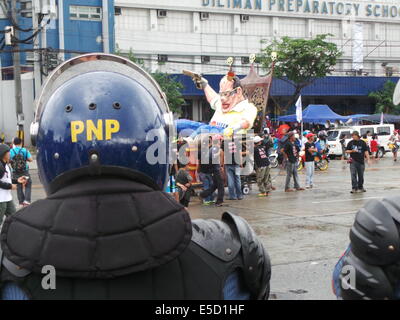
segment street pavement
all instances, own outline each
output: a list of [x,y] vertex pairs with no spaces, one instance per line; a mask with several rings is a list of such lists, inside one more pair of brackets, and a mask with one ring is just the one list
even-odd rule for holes
[[[324,172],[316,171],[314,181],[316,188],[302,192],[288,193],[283,192],[285,173],[277,169],[272,169],[273,183],[277,190],[271,193],[268,198],[257,198],[258,189],[254,184],[250,194],[240,201],[227,201],[223,207],[207,206],[202,206],[197,198],[193,198],[189,208],[190,215],[194,219],[198,218],[205,219],[212,218],[218,220],[223,212],[228,211],[239,215],[248,221],[260,237],[271,258],[272,266],[271,299],[292,299],[296,300],[321,299],[335,299],[331,287],[332,272],[335,264],[349,243],[349,230],[353,223],[356,211],[370,200],[391,196],[395,196],[399,194],[400,163],[393,162],[391,155],[387,154],[384,158],[367,167],[365,176],[367,193],[357,194],[350,194],[351,185],[348,165],[339,160],[331,161],[328,171]],[[31,171],[33,183],[33,200],[42,199],[45,194],[37,176],[35,163]],[[304,187],[305,177],[303,171],[300,175],[300,179]]]

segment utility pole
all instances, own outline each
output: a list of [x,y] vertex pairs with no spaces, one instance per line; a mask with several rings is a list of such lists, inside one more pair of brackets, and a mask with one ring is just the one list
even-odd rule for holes
[[[39,36],[37,35],[34,39],[33,49],[34,51],[34,72],[35,94],[35,98],[37,98],[39,94],[42,82],[41,75],[41,70],[40,55],[41,57],[39,50],[40,47],[39,42]],[[36,1],[33,1],[32,6],[32,20],[33,28],[34,32],[39,29],[38,14],[39,12],[40,14],[40,6],[38,7]]]
[[[18,128],[17,135],[24,143],[24,118],[22,100],[22,88],[21,77],[20,54],[19,50],[20,48],[19,43],[15,40],[19,39],[19,30],[16,28],[14,28],[14,32],[13,51],[14,77],[15,87],[15,98],[17,121],[17,126]],[[14,21],[18,24],[17,4],[17,0],[11,0],[11,15]]]

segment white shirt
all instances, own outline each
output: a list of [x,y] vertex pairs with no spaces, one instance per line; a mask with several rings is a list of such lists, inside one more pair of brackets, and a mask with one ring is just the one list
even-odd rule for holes
[[[7,190],[3,189],[0,188],[0,202],[8,202],[12,200],[12,194],[11,190]],[[8,164],[6,164],[5,167],[6,171],[4,175],[0,180],[1,181],[7,183],[12,184],[11,171],[11,170]]]

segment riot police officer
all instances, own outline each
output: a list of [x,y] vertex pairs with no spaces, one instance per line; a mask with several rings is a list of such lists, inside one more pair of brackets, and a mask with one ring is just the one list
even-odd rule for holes
[[[37,159],[40,178],[48,197],[38,201],[9,217],[4,223],[1,235],[1,289],[3,299],[267,299],[269,295],[269,284],[271,268],[268,256],[253,230],[241,217],[225,212],[220,220],[191,220],[187,211],[162,191],[167,180],[169,169],[168,161],[149,161],[149,153],[158,159],[169,152],[169,138],[173,135],[172,118],[164,95],[154,80],[143,70],[131,62],[118,56],[102,54],[89,54],[71,59],[57,68],[48,79],[38,101],[35,121],[31,129],[38,151]],[[43,267],[54,269],[56,284],[55,288],[43,288]]]
[[369,202],[357,213],[355,221],[350,232],[350,237],[351,243],[345,253],[340,259],[335,268],[333,278],[334,292],[339,299],[352,300],[389,299],[400,299],[400,206],[398,197],[392,197],[381,200],[373,200]]

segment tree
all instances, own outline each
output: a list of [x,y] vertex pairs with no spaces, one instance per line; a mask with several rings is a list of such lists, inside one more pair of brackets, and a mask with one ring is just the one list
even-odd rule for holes
[[321,35],[317,35],[315,39],[308,40],[306,39],[295,39],[288,37],[282,37],[281,40],[273,40],[267,47],[262,50],[259,60],[264,68],[269,69],[273,62],[272,53],[277,52],[277,59],[275,63],[274,76],[291,84],[295,89],[293,96],[289,100],[285,109],[293,105],[300,95],[302,89],[311,84],[318,78],[324,77],[332,72],[335,65],[342,52],[338,49],[336,44],[324,41],[331,34],[325,34]]
[[177,114],[181,114],[182,110],[182,106],[185,102],[182,95],[182,91],[184,87],[183,84],[176,80],[176,78],[166,73],[160,72],[161,71],[152,72],[146,68],[142,59],[138,58],[134,55],[133,51],[131,49],[127,54],[123,54],[117,47],[116,53],[117,55],[126,56],[130,60],[144,69],[151,74],[166,95],[168,102],[171,111]]
[[386,113],[400,115],[400,105],[393,105],[393,96],[396,85],[393,81],[388,80],[383,86],[381,90],[369,93],[369,97],[374,99],[376,104],[375,105],[375,113]]

